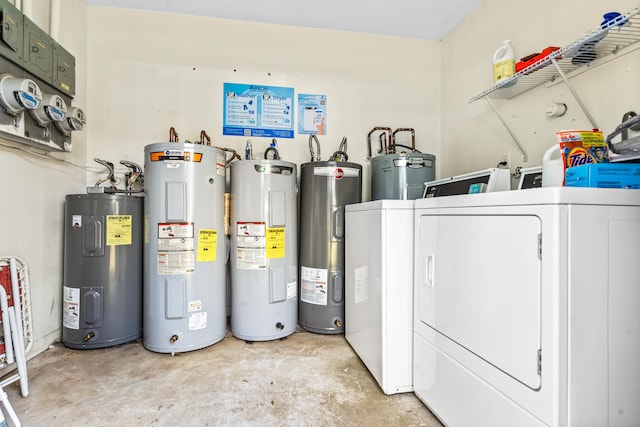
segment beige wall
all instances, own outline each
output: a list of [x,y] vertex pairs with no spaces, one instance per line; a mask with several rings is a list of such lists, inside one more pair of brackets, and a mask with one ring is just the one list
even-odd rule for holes
[[[519,58],[548,46],[567,46],[584,34],[598,27],[604,12],[615,11],[625,13],[637,6],[637,0],[610,0],[587,4],[578,0],[551,1],[545,0],[534,2],[494,0],[484,0],[475,11],[442,42],[442,140],[439,173],[443,176],[456,175],[495,166],[505,154],[510,153],[512,171],[518,166],[528,167],[540,165],[544,151],[555,142],[555,132],[564,129],[590,129],[591,125],[565,85],[559,84],[549,87],[543,85],[510,100],[495,100],[494,104],[515,135],[528,151],[529,161],[525,163],[514,142],[484,99],[469,104],[469,99],[492,86],[492,58],[495,51],[504,39],[510,39]],[[640,52],[636,50],[598,67],[593,63],[587,71],[570,80],[604,134],[611,133],[627,110],[640,110]],[[545,107],[552,102],[562,102],[568,105],[568,113],[562,118],[548,118],[545,114]]]
[[[61,334],[61,307],[63,264],[63,207],[65,194],[84,192],[86,172],[69,164],[44,159],[9,148],[0,147],[0,193],[1,197],[0,222],[2,226],[2,236],[0,240],[0,256],[18,256],[26,261],[30,275],[30,288],[34,333],[33,347],[30,356],[41,352],[52,342],[58,340]],[[61,30],[57,41],[76,58],[76,78],[77,94],[72,105],[78,106],[86,111],[86,5],[84,0],[66,0],[61,3]],[[52,156],[83,165],[86,157],[86,132],[76,132],[73,137],[74,151],[68,154],[57,153]],[[49,31],[49,1],[34,2],[33,21],[45,31]]]
[[[408,39],[263,24],[172,14],[147,12],[90,6],[88,15],[89,37],[89,109],[90,114],[88,163],[94,157],[104,157],[115,163],[124,158],[142,164],[144,145],[168,140],[170,127],[175,125],[181,140],[196,140],[203,129],[213,138],[213,145],[234,148],[243,154],[246,138],[222,136],[223,104],[223,82],[294,87],[296,93],[327,95],[327,136],[319,136],[323,161],[336,150],[343,136],[347,136],[349,161],[365,164],[367,132],[376,126],[415,128],[417,149],[439,155],[440,125],[440,43]],[[300,164],[309,161],[308,136],[296,134],[294,139],[278,139],[282,159]],[[270,138],[252,138],[255,153],[262,152],[269,146]],[[365,165],[364,194],[369,195],[369,169]],[[89,176],[89,183],[95,182],[95,176]]]

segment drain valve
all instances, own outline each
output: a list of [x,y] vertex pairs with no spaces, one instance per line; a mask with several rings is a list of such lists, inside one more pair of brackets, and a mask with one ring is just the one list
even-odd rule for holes
[[172,335],[169,341],[169,342],[173,344],[174,343],[179,339],[178,335],[174,335],[176,334]]

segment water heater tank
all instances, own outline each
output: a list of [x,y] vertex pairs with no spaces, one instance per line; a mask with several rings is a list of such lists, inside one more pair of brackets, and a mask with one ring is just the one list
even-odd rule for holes
[[352,162],[319,161],[302,164],[301,169],[299,248],[299,324],[307,331],[326,334],[344,333],[345,227],[344,209],[346,205],[361,202],[362,174],[362,166]]
[[67,195],[65,200],[64,229],[63,316],[62,341],[65,346],[78,349],[93,349],[118,345],[139,338],[142,332],[143,244],[143,197],[118,194],[87,194]]
[[435,156],[431,154],[415,152],[403,153],[405,152],[381,155],[371,158],[371,200],[391,199],[398,200],[414,200],[422,197],[424,192],[424,183],[435,179]]
[[152,351],[166,353],[182,352],[200,349],[222,340],[226,333],[226,263],[228,252],[224,229],[225,156],[222,150],[209,146],[186,143],[169,142],[152,144],[145,147],[145,214],[143,334],[144,347]]
[[295,332],[297,325],[298,304],[297,299],[297,240],[297,172],[295,164],[279,160],[245,160],[231,163],[231,231],[230,235],[231,307],[231,332],[235,337],[249,341],[262,341],[282,338]]

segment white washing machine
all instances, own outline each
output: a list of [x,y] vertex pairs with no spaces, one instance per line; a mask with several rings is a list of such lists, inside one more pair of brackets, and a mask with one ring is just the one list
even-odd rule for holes
[[416,395],[448,426],[640,426],[640,236],[640,190],[553,187],[515,191],[417,200],[415,214],[416,240],[414,318],[414,387]]
[[414,235],[413,230],[414,200],[378,200],[359,204],[346,205],[345,218],[345,338],[372,374],[385,394],[392,394],[413,391],[412,380],[413,283],[413,261]]

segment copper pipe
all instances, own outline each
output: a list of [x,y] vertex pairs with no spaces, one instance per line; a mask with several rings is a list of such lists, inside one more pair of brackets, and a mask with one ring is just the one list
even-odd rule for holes
[[393,130],[392,147],[389,151],[393,153],[395,153],[395,135],[400,132],[411,132],[411,149],[414,153],[415,151],[415,130],[412,128],[399,128],[394,131]]
[[169,133],[170,134],[169,138],[169,142],[179,142],[178,134],[173,126],[172,128],[171,126]]
[[[391,136],[392,130],[392,129],[388,127],[374,127],[368,134],[367,139],[368,151],[368,155],[367,160],[368,160],[372,157],[371,142],[371,137],[374,132],[379,131],[387,131]],[[387,148],[386,144],[383,148],[386,155]]]
[[208,135],[205,130],[201,130],[200,135],[200,144],[204,145],[211,146],[211,139]]

